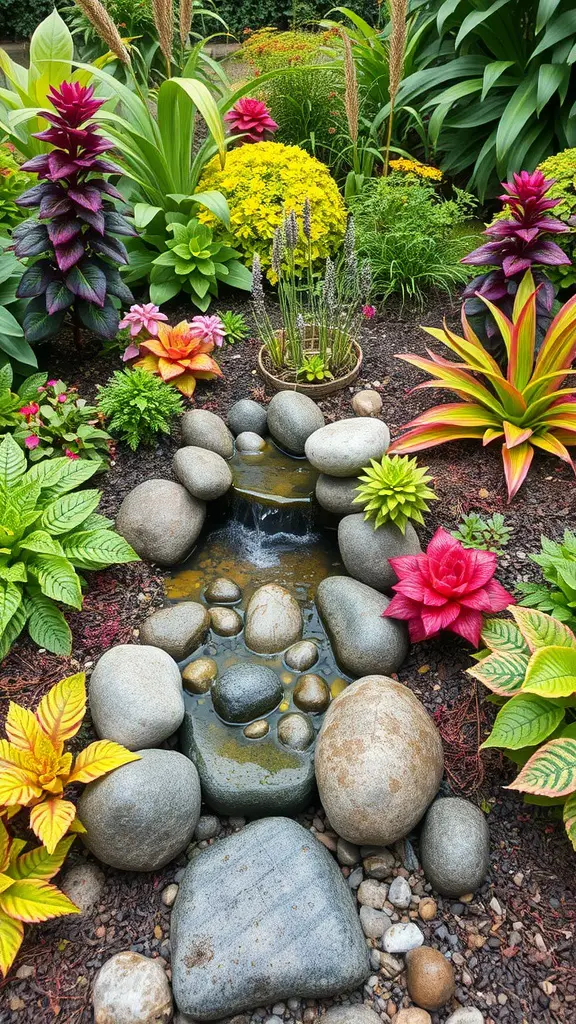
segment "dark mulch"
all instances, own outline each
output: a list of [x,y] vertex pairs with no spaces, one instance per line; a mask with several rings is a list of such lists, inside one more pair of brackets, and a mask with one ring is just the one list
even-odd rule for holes
[[[576,921],[575,861],[560,822],[546,811],[524,806],[519,796],[502,788],[514,777],[509,765],[497,754],[478,757],[478,740],[487,734],[493,710],[464,670],[471,664],[469,646],[447,635],[414,648],[398,676],[419,695],[439,726],[445,745],[448,783],[455,793],[470,796],[488,810],[493,852],[490,883],[468,907],[440,899],[441,922],[429,936],[440,948],[457,950],[458,995],[498,1024],[539,1024],[574,1021],[576,1013],[576,961],[573,950]],[[159,896],[184,860],[154,875],[144,877],[108,870],[102,901],[87,918],[70,918],[29,929],[21,952],[7,981],[0,983],[0,1023],[28,1021],[43,1024],[58,1017],[70,1024],[90,1021],[90,985],[97,968],[113,953],[129,948],[169,961],[168,913]],[[434,503],[424,533],[427,540],[439,525],[452,529],[465,511],[504,512],[513,534],[497,575],[510,588],[518,578],[538,579],[538,571],[527,556],[538,549],[541,533],[558,538],[566,526],[576,526],[576,489],[571,471],[557,460],[536,456],[527,482],[511,506],[507,506],[499,451],[470,443],[434,449],[420,459],[434,474],[439,501]],[[0,717],[5,713],[9,698],[33,707],[45,691],[67,672],[90,667],[109,645],[130,641],[149,608],[162,602],[162,575],[149,565],[137,564],[91,575],[83,612],[70,617],[74,638],[73,658],[63,659],[40,653],[29,641],[19,641],[0,669]],[[393,356],[398,352],[422,351],[427,340],[418,323],[439,324],[447,305],[438,300],[422,314],[392,308],[365,326],[362,341],[365,358],[362,375],[354,390],[371,385],[382,393],[384,417],[394,435],[409,418],[439,399],[434,391],[406,394],[423,376]],[[179,441],[177,428],[153,450],[141,449],[133,454],[119,444],[116,463],[102,480],[102,509],[113,516],[129,489],[149,476],[170,476],[170,461]],[[266,402],[269,398],[255,372],[257,343],[252,340],[223,350],[221,361],[225,379],[198,387],[196,405],[225,414],[232,401],[247,395]],[[118,357],[102,357],[97,341],[88,339],[79,353],[65,334],[54,348],[41,351],[42,365],[77,387],[88,400],[119,364]],[[328,420],[351,414],[349,390],[320,403]],[[174,310],[171,319],[192,315],[190,309]],[[235,301],[232,308],[247,312],[247,301]],[[390,994],[399,1006],[399,990],[390,984]],[[446,1016],[433,1014],[435,1024]],[[79,846],[72,859],[83,856]]]

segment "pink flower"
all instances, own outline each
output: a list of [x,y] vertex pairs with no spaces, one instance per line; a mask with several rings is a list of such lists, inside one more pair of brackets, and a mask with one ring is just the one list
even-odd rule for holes
[[70,459],[75,460],[79,459],[79,455],[78,454],[71,451],[70,449],[66,448],[65,451],[65,455]]
[[56,386],[58,382],[56,379],[48,380],[46,386],[49,387],[54,387]]
[[152,303],[147,303],[143,305],[135,304],[131,306],[130,310],[119,323],[119,329],[130,327],[130,333],[131,337],[136,336],[143,327],[151,336],[155,337],[158,332],[157,322],[167,321],[168,317],[159,311],[159,307]]
[[39,410],[39,405],[36,403],[30,403],[29,405],[25,405],[20,408],[19,411],[20,414],[27,417],[36,415]]
[[35,435],[30,435],[25,438],[25,445],[28,450],[32,450],[36,448],[40,444],[40,440],[39,436]]
[[270,113],[264,102],[250,97],[243,97],[224,115],[224,120],[229,126],[231,134],[241,134],[244,142],[258,142],[270,137],[278,128],[278,124],[271,118]]
[[362,308],[362,313],[365,318],[371,319],[375,316],[376,312],[376,308],[371,305],[364,305]]
[[391,558],[389,562],[400,581],[391,588],[397,592],[382,616],[407,620],[411,642],[415,642],[430,638],[445,629],[457,633],[478,647],[483,623],[482,612],[497,613],[515,602],[511,594],[493,578],[498,559],[494,553],[466,548],[446,531],[440,527],[431,540],[425,553]]
[[60,393],[57,397],[57,402],[62,403],[66,402],[67,398],[67,397],[66,393]]
[[221,320],[217,315],[208,316],[198,315],[192,318],[191,324],[193,336],[201,338],[203,342],[211,342],[217,347],[222,347],[226,332],[224,325]]
[[137,357],[140,353],[139,346],[131,344],[124,350],[122,357],[122,361],[125,362],[129,360]]

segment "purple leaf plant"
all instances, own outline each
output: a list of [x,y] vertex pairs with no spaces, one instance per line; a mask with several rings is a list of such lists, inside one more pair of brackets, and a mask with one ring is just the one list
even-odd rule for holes
[[99,124],[92,119],[105,100],[94,98],[94,88],[64,81],[57,90],[53,86],[47,95],[56,111],[41,111],[51,127],[34,136],[55,146],[51,152],[37,156],[26,162],[22,169],[38,174],[41,182],[23,193],[17,201],[19,206],[38,210],[37,214],[16,228],[12,235],[15,256],[30,261],[19,284],[17,297],[28,300],[23,322],[26,339],[30,342],[43,340],[55,334],[62,325],[67,313],[71,313],[76,335],[81,325],[106,338],[113,338],[118,331],[119,312],[112,298],[125,305],[134,299],[121,277],[117,266],[128,263],[127,250],[117,235],[131,236],[137,233],[115,208],[112,200],[124,200],[121,194],[104,175],[122,173],[122,168],[101,156],[114,145],[98,134]]

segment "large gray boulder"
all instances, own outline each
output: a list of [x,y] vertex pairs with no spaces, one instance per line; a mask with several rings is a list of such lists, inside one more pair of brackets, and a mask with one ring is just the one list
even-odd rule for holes
[[191,495],[198,499],[205,501],[215,500],[227,492],[232,484],[232,474],[230,468],[224,459],[215,452],[192,445],[178,449],[175,455],[172,464],[174,475],[186,488]]
[[270,818],[255,822],[205,850],[187,866],[173,909],[171,925],[172,956],[171,961],[174,998],[180,1011],[198,1021],[217,1020],[256,1006],[264,1006],[293,997],[318,999],[356,988],[369,974],[368,952],[352,896],[336,864],[326,849],[296,822],[285,818]]
[[267,421],[269,432],[280,447],[295,455],[304,455],[305,444],[310,435],[324,425],[325,421],[322,412],[313,400],[307,396],[296,392],[282,391],[274,395],[268,407]]
[[128,950],[116,954],[104,963],[95,978],[93,993],[94,1024],[165,1024],[172,1020],[173,1008],[171,991],[166,973],[158,961]]
[[475,892],[483,883],[488,872],[490,857],[490,840],[487,820],[481,809],[462,798],[443,798],[434,802],[426,815],[420,838],[420,856],[425,875],[435,891],[445,896],[456,897]]
[[369,465],[372,458],[379,460],[386,451],[390,442],[389,428],[380,420],[369,418],[348,418],[323,426],[308,438],[305,445],[305,454],[312,465],[322,473],[338,477],[356,477],[363,468]]
[[176,663],[169,654],[155,646],[141,645],[118,645],[105,652],[95,666],[89,684],[90,708],[94,726],[99,736],[119,743],[131,750],[158,746],[179,728],[184,714],[184,704],[180,672]]
[[182,661],[198,647],[206,635],[210,626],[210,618],[207,608],[198,602],[179,602],[179,603],[160,609],[144,620],[140,628],[140,639],[142,643],[161,648],[177,661]]
[[145,872],[159,869],[179,855],[190,842],[200,816],[201,796],[198,774],[192,762],[176,750],[144,749],[137,751],[142,759],[122,766],[86,786],[78,801],[78,815],[87,832],[81,836],[91,853],[105,864],[121,870]]
[[231,433],[221,417],[208,410],[202,409],[194,409],[183,414],[181,421],[182,437],[185,445],[195,446],[215,452],[225,459],[231,459],[234,449],[234,441]]
[[337,661],[343,671],[354,678],[374,674],[387,674],[397,671],[408,653],[408,638],[405,623],[381,616],[391,601],[378,591],[348,576],[332,576],[324,579],[319,584],[316,595],[316,604],[333,649]]
[[228,427],[235,436],[247,431],[255,433],[259,435],[264,436],[267,430],[267,412],[265,408],[254,400],[245,398],[239,400],[232,405],[229,410],[227,419]]
[[359,507],[354,500],[357,496],[358,478],[355,476],[346,478],[329,476],[322,473],[318,476],[315,493],[317,502],[328,512],[338,515],[348,515],[357,511]]
[[381,675],[371,675],[356,681],[331,703],[316,742],[315,761],[316,776],[321,801],[333,828],[343,838],[358,845],[386,846],[406,836],[422,817],[438,790],[443,772],[443,752],[438,730],[421,703],[408,688],[396,681]]
[[192,550],[203,526],[205,515],[205,505],[192,496],[182,485],[173,481],[161,479],[151,479],[136,486],[122,502],[116,520],[116,529],[128,542],[142,559],[166,567],[171,567],[183,561]]
[[303,628],[302,612],[295,598],[284,588],[277,584],[265,584],[257,589],[251,597],[246,610],[245,621],[245,641],[248,648],[260,654],[273,654],[284,650],[301,637]]
[[357,580],[379,591],[389,590],[397,581],[397,577],[389,562],[390,558],[406,555],[414,555],[421,552],[420,542],[412,525],[407,523],[404,535],[391,521],[375,529],[373,521],[364,519],[364,513],[360,512],[343,518],[338,525],[338,541],[341,558],[348,573]]

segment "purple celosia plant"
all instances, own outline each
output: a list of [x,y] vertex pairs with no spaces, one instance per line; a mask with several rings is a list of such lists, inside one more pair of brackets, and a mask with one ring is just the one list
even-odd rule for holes
[[101,156],[114,145],[98,134],[99,126],[92,119],[105,100],[94,98],[94,88],[63,81],[59,88],[51,88],[48,96],[56,111],[41,111],[51,127],[34,135],[55,147],[51,152],[34,157],[23,165],[23,169],[37,174],[43,181],[25,192],[16,202],[24,208],[38,208],[38,214],[17,227],[12,234],[16,257],[32,259],[19,284],[17,297],[29,300],[24,316],[23,326],[27,340],[33,342],[50,337],[59,330],[68,312],[72,315],[75,331],[82,325],[107,338],[113,338],[118,330],[119,313],[111,297],[127,304],[134,298],[120,276],[118,265],[128,263],[127,251],[116,235],[135,235],[133,229],[110,200],[124,198],[103,175],[123,173],[121,168]]
[[570,259],[555,242],[541,236],[548,234],[557,234],[571,230],[568,226],[548,212],[559,204],[559,199],[546,198],[546,194],[555,181],[545,179],[541,171],[537,170],[532,173],[524,171],[513,175],[513,181],[502,183],[505,193],[498,198],[508,209],[508,216],[495,219],[484,232],[492,239],[463,258],[462,263],[476,266],[495,265],[498,269],[489,271],[473,279],[463,292],[467,317],[474,317],[473,326],[489,342],[498,354],[503,355],[503,345],[494,319],[478,295],[496,304],[510,319],[518,286],[526,270],[531,270],[536,284],[539,288],[536,307],[539,337],[543,336],[549,323],[555,294],[554,286],[543,271],[534,270],[534,266],[555,266],[572,263]]

